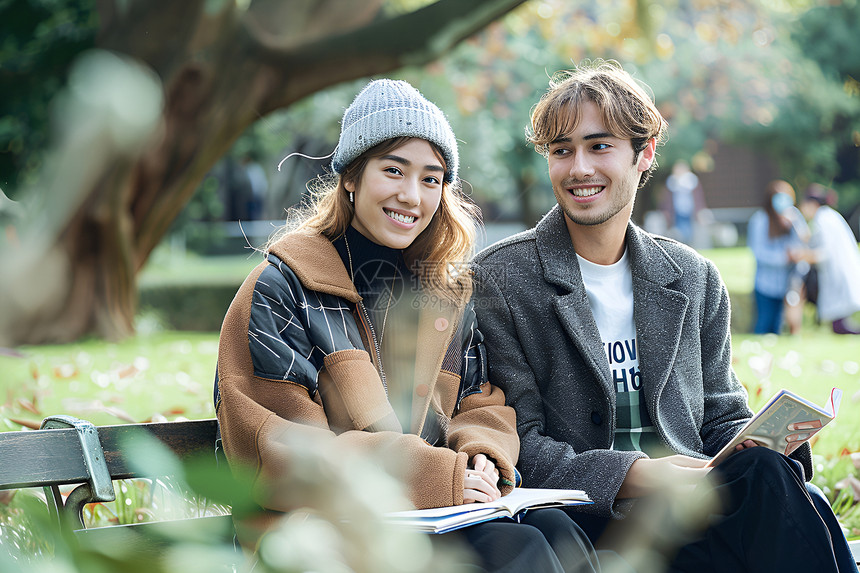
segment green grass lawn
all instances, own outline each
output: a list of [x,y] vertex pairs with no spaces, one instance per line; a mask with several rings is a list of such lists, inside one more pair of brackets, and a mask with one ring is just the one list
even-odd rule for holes
[[746,293],[752,292],[755,269],[755,261],[750,250],[745,247],[732,247],[730,248],[709,249],[701,252],[701,254],[712,261],[717,266],[729,292]]
[[[0,409],[0,429],[15,430],[24,425],[36,425],[44,416],[61,413],[74,415],[101,424],[158,419],[201,418],[213,416],[212,387],[217,356],[217,333],[160,332],[132,338],[120,343],[89,341],[68,345],[19,348],[19,356],[0,356],[0,391],[6,400]],[[817,403],[824,403],[832,386],[841,387],[845,393],[839,418],[823,431],[816,446],[816,454],[837,455],[844,448],[860,452],[860,364],[859,341],[851,337],[833,335],[822,328],[811,328],[795,337],[736,335],[733,339],[734,366],[739,378],[749,391],[751,408],[756,409],[781,388],[790,389]]]
[[[98,425],[189,418],[193,419],[213,417],[212,388],[217,357],[218,334],[163,331],[156,329],[117,344],[93,340],[58,346],[23,347],[9,355],[0,355],[0,392],[4,401],[0,407],[0,432],[37,427],[43,417],[54,414],[67,414],[86,419]],[[834,335],[825,327],[807,321],[800,336],[757,336],[737,333],[733,337],[734,370],[750,394],[750,406],[755,410],[781,388],[792,390],[821,405],[825,402],[833,386],[845,391],[838,418],[816,436],[813,451],[817,457],[816,481],[833,497],[835,483],[850,473],[856,473],[846,453],[860,450],[860,339]],[[215,279],[239,283],[260,258],[246,256],[219,258],[154,259],[141,279],[150,284],[168,284],[182,276],[203,282]],[[707,251],[703,254],[715,261],[731,291],[743,293],[752,290],[753,260],[745,248]],[[847,511],[841,516],[857,536],[860,531],[860,518]]]
[[150,335],[141,335],[116,344],[94,341],[58,346],[25,347],[18,350],[19,356],[0,356],[0,391],[6,400],[0,408],[0,429],[15,430],[36,424],[45,416],[55,414],[68,414],[89,420],[98,425],[180,418],[204,418],[213,416],[212,391],[217,355],[217,333],[160,332]]
[[141,286],[159,286],[173,284],[233,284],[238,286],[252,269],[264,259],[260,253],[249,251],[247,255],[213,256],[202,257],[189,253],[178,255],[165,249],[155,251],[142,272],[139,281]]

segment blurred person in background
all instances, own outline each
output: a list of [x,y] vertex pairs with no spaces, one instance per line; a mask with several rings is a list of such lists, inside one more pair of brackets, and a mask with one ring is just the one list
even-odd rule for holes
[[[754,213],[748,222],[747,243],[755,258],[756,266],[754,281],[754,294],[756,314],[753,330],[755,334],[782,333],[784,310],[791,283],[791,277],[797,261],[795,254],[804,244],[808,234],[803,216],[795,206],[795,190],[787,181],[773,180],[766,186],[763,207]],[[792,317],[790,331],[795,332],[800,329],[796,313],[790,313]],[[794,303],[793,308],[800,308],[798,290],[794,290],[789,303]]]
[[671,174],[666,181],[666,187],[669,192],[672,220],[672,228],[680,241],[693,246],[695,235],[699,214],[706,211],[704,199],[704,192],[698,176],[694,174],[685,160],[679,160],[674,163]]
[[[473,253],[478,210],[459,190],[457,141],[442,111],[406,82],[382,79],[369,83],[346,110],[332,164],[333,175],[317,189],[310,204],[266,246],[266,259],[247,278],[227,312],[221,332],[215,389],[216,409],[224,452],[231,465],[248,464],[264,480],[275,479],[289,468],[291,454],[280,438],[320,436],[369,455],[386,453],[386,465],[403,482],[409,502],[421,509],[495,500],[513,490],[519,477],[515,469],[519,448],[514,410],[505,404],[504,393],[488,381],[484,346],[471,303],[472,280],[466,264]],[[570,518],[558,508],[529,511],[519,522],[502,518],[430,538],[448,544],[452,538],[471,548],[480,571],[600,571],[589,540]],[[290,508],[275,491],[259,500],[272,520]],[[256,548],[254,536],[242,543]]]
[[851,316],[860,310],[860,252],[856,238],[844,218],[829,205],[835,204],[836,192],[820,184],[812,184],[807,189],[799,209],[810,223],[811,233],[808,249],[798,251],[794,256],[815,266],[818,280],[817,311],[820,320],[832,322],[832,331],[837,334],[860,334],[860,326]]
[[247,199],[247,210],[248,220],[259,220],[263,218],[265,201],[269,185],[265,172],[254,153],[246,153],[241,160],[241,164],[245,171],[250,187],[250,195]]

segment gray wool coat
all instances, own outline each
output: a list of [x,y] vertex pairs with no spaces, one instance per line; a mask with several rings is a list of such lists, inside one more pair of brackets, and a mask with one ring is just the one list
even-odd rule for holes
[[[607,358],[590,307],[574,251],[560,208],[556,206],[534,228],[487,247],[476,258],[476,310],[487,348],[490,380],[504,390],[508,404],[515,408],[521,444],[519,467],[525,487],[584,489],[596,503],[582,510],[606,517],[622,517],[632,504],[631,500],[614,501],[631,463],[646,455],[638,451],[610,451],[616,424],[616,396]],[[625,236],[633,275],[634,311],[643,392],[652,421],[668,451],[700,458],[713,456],[752,414],[747,405],[747,394],[731,368],[730,305],[728,294],[715,266],[692,249],[673,240],[651,235],[630,223]],[[807,479],[811,476],[810,448],[806,445],[794,454],[804,463]]]

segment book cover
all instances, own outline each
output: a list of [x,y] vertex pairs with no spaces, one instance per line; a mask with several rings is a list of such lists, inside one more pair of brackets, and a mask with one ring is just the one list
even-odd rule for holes
[[836,417],[843,392],[837,388],[832,388],[828,402],[823,408],[785,389],[780,391],[759,410],[740,430],[734,439],[725,445],[709,463],[708,466],[716,466],[729,456],[737,445],[749,439],[759,444],[784,454],[789,455]]
[[466,504],[439,508],[394,512],[386,514],[386,521],[414,528],[424,532],[440,534],[478,523],[505,517],[514,518],[525,510],[549,507],[558,507],[593,503],[582,490],[527,488],[516,488],[510,494],[492,502]]

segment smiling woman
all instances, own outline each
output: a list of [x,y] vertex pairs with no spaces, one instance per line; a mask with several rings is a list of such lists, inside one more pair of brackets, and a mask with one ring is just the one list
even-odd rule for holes
[[[277,512],[290,512],[289,484],[271,480],[287,474],[296,457],[290,445],[321,437],[352,448],[390,469],[402,484],[407,503],[419,509],[495,500],[511,492],[519,479],[515,468],[519,447],[515,417],[502,392],[487,381],[484,344],[471,303],[472,281],[466,265],[473,252],[478,210],[459,192],[457,141],[443,113],[405,81],[377,80],[364,87],[344,114],[340,140],[332,161],[333,176],[316,189],[311,203],[294,215],[295,223],[268,244],[265,259],[248,277],[228,310],[221,332],[215,393],[216,409],[225,454],[231,465],[249,465],[266,487],[256,525],[276,520]],[[460,544],[472,549],[470,561],[484,570],[592,571],[597,568],[593,550],[583,532],[559,509],[531,510],[521,523],[499,520],[440,535],[440,545]],[[243,544],[264,549],[267,537],[242,536],[249,528],[237,526]],[[399,489],[379,500],[379,505],[395,509]]]

